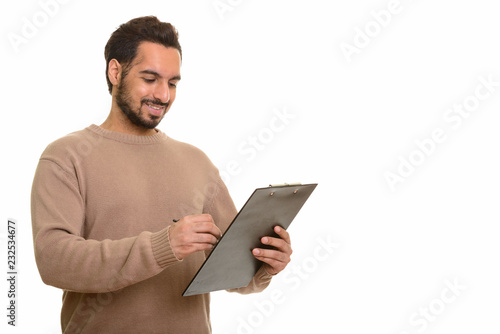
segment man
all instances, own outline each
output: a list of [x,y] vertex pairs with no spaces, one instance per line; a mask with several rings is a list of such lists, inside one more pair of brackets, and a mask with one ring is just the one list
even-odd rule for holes
[[[32,193],[32,221],[36,261],[44,283],[63,289],[61,324],[63,333],[210,333],[209,294],[182,297],[183,291],[236,214],[236,209],[216,169],[203,152],[193,146],[173,140],[156,128],[175,100],[176,88],[181,78],[180,71],[182,53],[175,30],[170,24],[161,22],[155,17],[141,17],[123,24],[112,34],[105,48],[106,75],[112,99],[111,112],[101,126],[93,125],[64,137],[50,144],[42,154],[34,179]],[[292,252],[288,232],[277,227],[275,231],[281,238],[263,237],[262,243],[275,247],[251,250],[255,257],[264,263],[248,286],[229,291],[243,293],[259,292],[268,286],[272,277],[286,267]]]

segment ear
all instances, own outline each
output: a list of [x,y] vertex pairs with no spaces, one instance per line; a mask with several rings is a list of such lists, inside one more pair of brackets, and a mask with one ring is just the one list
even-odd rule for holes
[[120,63],[115,59],[113,59],[109,62],[108,71],[108,77],[113,86],[118,86],[120,82],[122,74],[122,67]]

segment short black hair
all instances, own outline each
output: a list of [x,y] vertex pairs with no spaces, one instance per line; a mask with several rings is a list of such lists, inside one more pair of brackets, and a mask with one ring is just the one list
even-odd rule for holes
[[146,41],[177,49],[182,59],[182,50],[178,40],[178,32],[170,23],[162,22],[155,16],[146,16],[133,19],[123,24],[112,34],[105,47],[106,73],[106,78],[109,92],[111,95],[113,86],[108,76],[109,63],[112,59],[116,59],[124,68],[124,72],[137,55],[137,51],[140,43]]

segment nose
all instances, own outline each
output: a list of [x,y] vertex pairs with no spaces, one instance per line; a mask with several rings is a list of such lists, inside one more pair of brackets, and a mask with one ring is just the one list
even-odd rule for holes
[[170,100],[170,92],[168,82],[164,82],[162,83],[157,85],[155,90],[154,93],[154,97],[160,100],[161,100],[162,103],[168,103]]

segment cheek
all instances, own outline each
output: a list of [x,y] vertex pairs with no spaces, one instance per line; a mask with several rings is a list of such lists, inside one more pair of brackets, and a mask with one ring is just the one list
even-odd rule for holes
[[151,98],[152,94],[152,89],[146,85],[140,82],[134,81],[135,82],[131,82],[130,86],[129,91],[130,94],[133,99],[140,102],[143,98]]
[[152,90],[147,87],[139,86],[135,91],[135,93],[137,97],[140,100],[144,98],[146,98],[151,99],[153,95],[152,92]]

